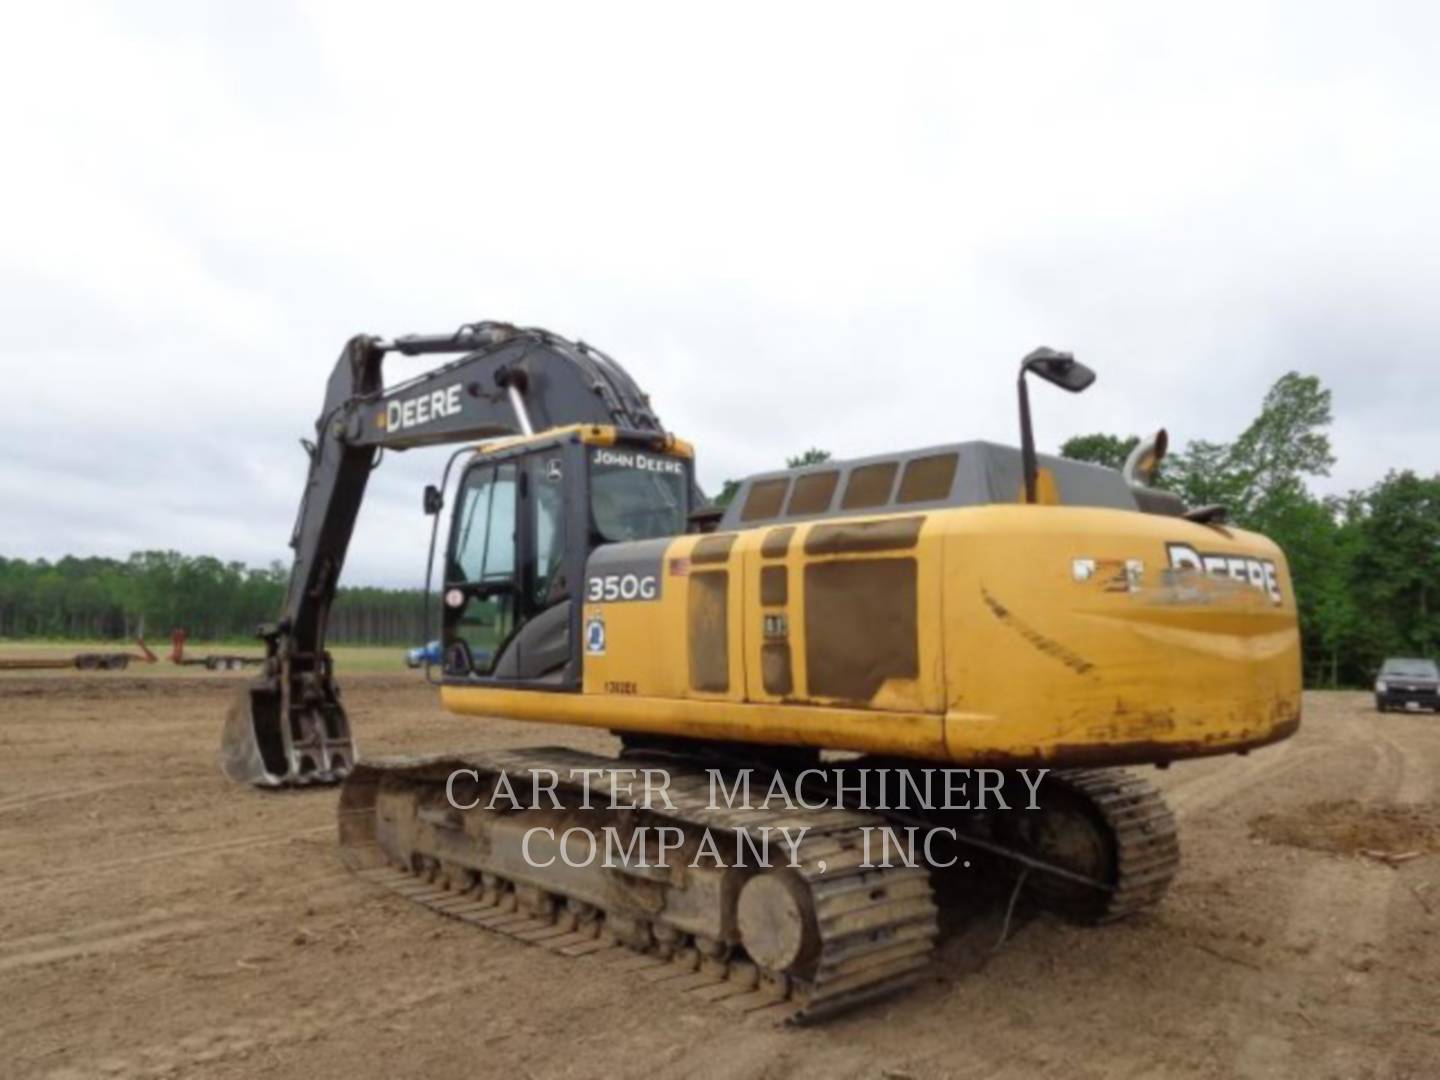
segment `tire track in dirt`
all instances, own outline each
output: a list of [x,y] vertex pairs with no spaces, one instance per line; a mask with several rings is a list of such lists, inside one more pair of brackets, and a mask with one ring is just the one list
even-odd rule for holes
[[[1263,975],[1248,977],[1235,987],[1255,1004],[1246,1035],[1238,1045],[1234,1072],[1239,1076],[1281,1075],[1296,1066],[1293,1027],[1278,1019],[1274,994],[1284,999],[1286,1016],[1308,1016],[1307,1007],[1334,1016],[1338,1005],[1355,1018],[1352,1026],[1384,1031],[1383,980],[1371,970],[1377,950],[1383,946],[1397,880],[1390,869],[1336,856],[1318,856],[1324,861],[1306,871],[1289,899],[1290,917],[1284,921],[1277,944],[1284,959],[1279,965],[1267,964]],[[1355,1044],[1345,1029],[1330,1028],[1320,1049],[1329,1067],[1347,1075],[1388,1075],[1373,1046]],[[1336,972],[1341,972],[1342,988],[1334,986]]]
[[208,920],[193,918],[114,933],[104,933],[93,938],[83,939],[87,931],[76,931],[83,940],[28,949],[0,957],[0,973],[76,958],[127,951],[153,941],[180,936],[194,936],[205,931],[212,925]]
[[84,1080],[117,1076],[144,1078],[196,1075],[207,1066],[217,1066],[290,1045],[310,1041],[335,1028],[363,1023],[368,1026],[430,1004],[434,1001],[486,985],[491,979],[485,972],[464,978],[439,981],[421,976],[408,979],[408,986],[388,982],[384,985],[361,987],[341,996],[321,997],[283,1015],[243,1018],[229,1024],[201,1028],[176,1039],[159,1041],[124,1054],[105,1056],[52,1069],[44,1074],[50,1080]]
[[1357,740],[1359,750],[1370,756],[1372,764],[1363,783],[1357,786],[1351,794],[1364,803],[1393,801],[1395,795],[1403,783],[1405,768],[1404,756],[1395,745],[1388,743],[1379,737]]
[[[1357,1028],[1385,1030],[1385,980],[1373,968],[1388,939],[1391,909],[1399,890],[1395,870],[1340,855],[1313,855],[1285,899],[1285,914],[1263,975],[1235,981],[1234,992],[1255,1004],[1246,1032],[1238,1042],[1233,1072],[1240,1077],[1276,1075],[1294,1069],[1296,1044],[1289,1015],[1307,1016],[1306,1005],[1321,1005],[1333,1016],[1338,1003]],[[1364,778],[1353,777],[1350,795],[1365,803],[1394,801],[1407,787],[1418,792],[1402,746],[1382,730],[1360,720],[1337,726],[1339,741],[1316,749],[1333,758],[1342,756],[1353,776],[1358,762],[1367,761]],[[1325,1065],[1355,1073],[1388,1074],[1389,1051],[1346,1037],[1352,1033],[1331,1027],[1323,1039]],[[1281,1015],[1275,1007],[1276,995],[1289,1007]],[[1340,989],[1333,989],[1335,972],[1342,972]]]
[[1165,786],[1164,792],[1167,802],[1179,817],[1191,816],[1241,796],[1254,787],[1261,778],[1275,779],[1296,769],[1326,748],[1313,746],[1296,747],[1292,740],[1279,745],[1254,752],[1246,758],[1230,757],[1215,759],[1211,768],[1190,776],[1182,776]]
[[0,942],[0,959],[17,950],[28,948],[39,948],[89,934],[101,934],[113,931],[122,932],[169,919],[197,914],[194,910],[178,911],[153,909],[139,915],[116,919],[92,921],[82,927],[62,930],[37,933]]
[[64,799],[86,797],[121,788],[138,785],[145,782],[131,780],[98,785],[85,788],[53,790],[31,793],[23,793],[0,799],[0,814],[26,809],[37,804]]
[[[1399,777],[1388,793],[1391,801],[1413,806],[1430,802],[1436,795],[1434,758],[1427,759],[1423,749],[1437,745],[1413,726],[1398,729],[1378,718],[1371,730],[1380,741],[1384,754]],[[1412,887],[1407,881],[1404,868],[1375,866],[1368,870],[1370,876],[1385,879],[1387,892],[1386,921],[1379,925],[1376,940],[1366,955],[1357,962],[1363,965],[1385,960],[1387,951],[1393,954],[1392,920],[1398,923],[1404,919],[1399,908],[1415,902],[1405,895]],[[1411,1002],[1399,1000],[1412,992],[1404,983],[1376,975],[1372,980],[1380,1014],[1385,1017],[1402,1015],[1401,1008]],[[1405,1071],[1401,1059],[1403,1051],[1391,1044],[1386,1049],[1383,1059],[1386,1073]],[[1403,965],[1405,961],[1395,956],[1395,963]]]
[[[307,916],[318,918],[351,913],[357,901],[365,899],[373,892],[350,871],[338,865],[311,876],[295,876],[276,884],[266,883],[263,888],[245,888],[229,894],[230,905],[209,908],[191,905],[152,908],[139,915],[100,920],[88,919],[62,929],[39,932],[0,942],[0,968],[16,950],[35,949],[86,941],[93,935],[122,934],[170,920],[185,920],[204,915],[207,926],[219,934],[229,930],[249,931],[253,929],[257,917],[287,911],[303,900]],[[67,913],[63,907],[54,909],[51,917],[65,919]],[[173,902],[189,899],[183,896],[165,898]],[[87,916],[76,914],[74,918],[82,921]]]
[[26,886],[83,875],[126,869],[148,864],[211,854],[243,851],[335,831],[335,826],[329,824],[275,833],[270,833],[231,839],[210,844],[148,852],[103,862],[88,862],[80,866],[64,867],[8,883],[7,887],[13,888]]
[[1384,744],[1388,753],[1396,763],[1402,774],[1401,780],[1394,793],[1396,801],[1410,805],[1422,803],[1434,798],[1434,777],[1435,771],[1430,762],[1416,760],[1417,756],[1402,744],[1396,733],[1383,724],[1376,724],[1375,733]]

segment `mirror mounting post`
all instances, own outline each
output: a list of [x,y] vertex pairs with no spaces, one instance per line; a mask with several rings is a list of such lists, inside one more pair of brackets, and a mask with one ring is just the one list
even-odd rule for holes
[[1036,500],[1037,474],[1038,470],[1026,375],[1028,369],[1026,364],[1022,363],[1018,379],[1019,412],[1020,416],[1022,461],[1025,497],[1026,504],[1033,504]]
[[1030,372],[1072,393],[1079,393],[1093,383],[1095,374],[1093,370],[1075,360],[1072,354],[1040,346],[1023,358],[1018,378],[1018,389],[1025,504],[1036,503],[1038,467],[1026,376]]

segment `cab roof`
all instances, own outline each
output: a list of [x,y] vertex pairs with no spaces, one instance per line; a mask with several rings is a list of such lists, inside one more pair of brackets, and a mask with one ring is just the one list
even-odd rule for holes
[[545,445],[573,438],[587,445],[608,446],[631,444],[644,447],[657,452],[693,459],[694,451],[690,443],[670,433],[663,433],[631,431],[607,425],[571,424],[551,428],[528,435],[519,434],[488,439],[476,445],[475,450],[479,455],[522,448],[528,445]]

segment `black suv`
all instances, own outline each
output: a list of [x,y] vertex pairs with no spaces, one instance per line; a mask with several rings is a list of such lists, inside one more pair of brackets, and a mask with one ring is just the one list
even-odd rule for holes
[[1430,659],[1391,658],[1385,660],[1375,682],[1376,707],[1382,713],[1392,708],[1440,710],[1440,670]]

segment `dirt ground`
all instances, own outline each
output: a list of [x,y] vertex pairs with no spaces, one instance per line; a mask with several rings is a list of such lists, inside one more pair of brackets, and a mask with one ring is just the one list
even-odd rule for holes
[[[1022,918],[995,952],[1002,912],[988,909],[954,929],[932,980],[909,995],[815,1029],[784,1029],[632,981],[599,958],[568,959],[434,915],[348,875],[333,849],[334,790],[263,794],[226,785],[213,762],[222,712],[241,675],[60,674],[0,677],[0,1075],[13,1076],[353,1077],[357,1076],[710,1077],[1432,1077],[1440,1074],[1440,854],[1435,831],[1440,790],[1440,717],[1375,714],[1367,694],[1309,694],[1300,736],[1256,754],[1144,771],[1165,789],[1181,821],[1184,865],[1167,902],[1139,918],[1103,929],[1076,928],[1044,915]],[[366,754],[560,742],[606,751],[608,736],[508,722],[479,723],[445,716],[419,677],[370,675],[346,683],[353,721]]]

